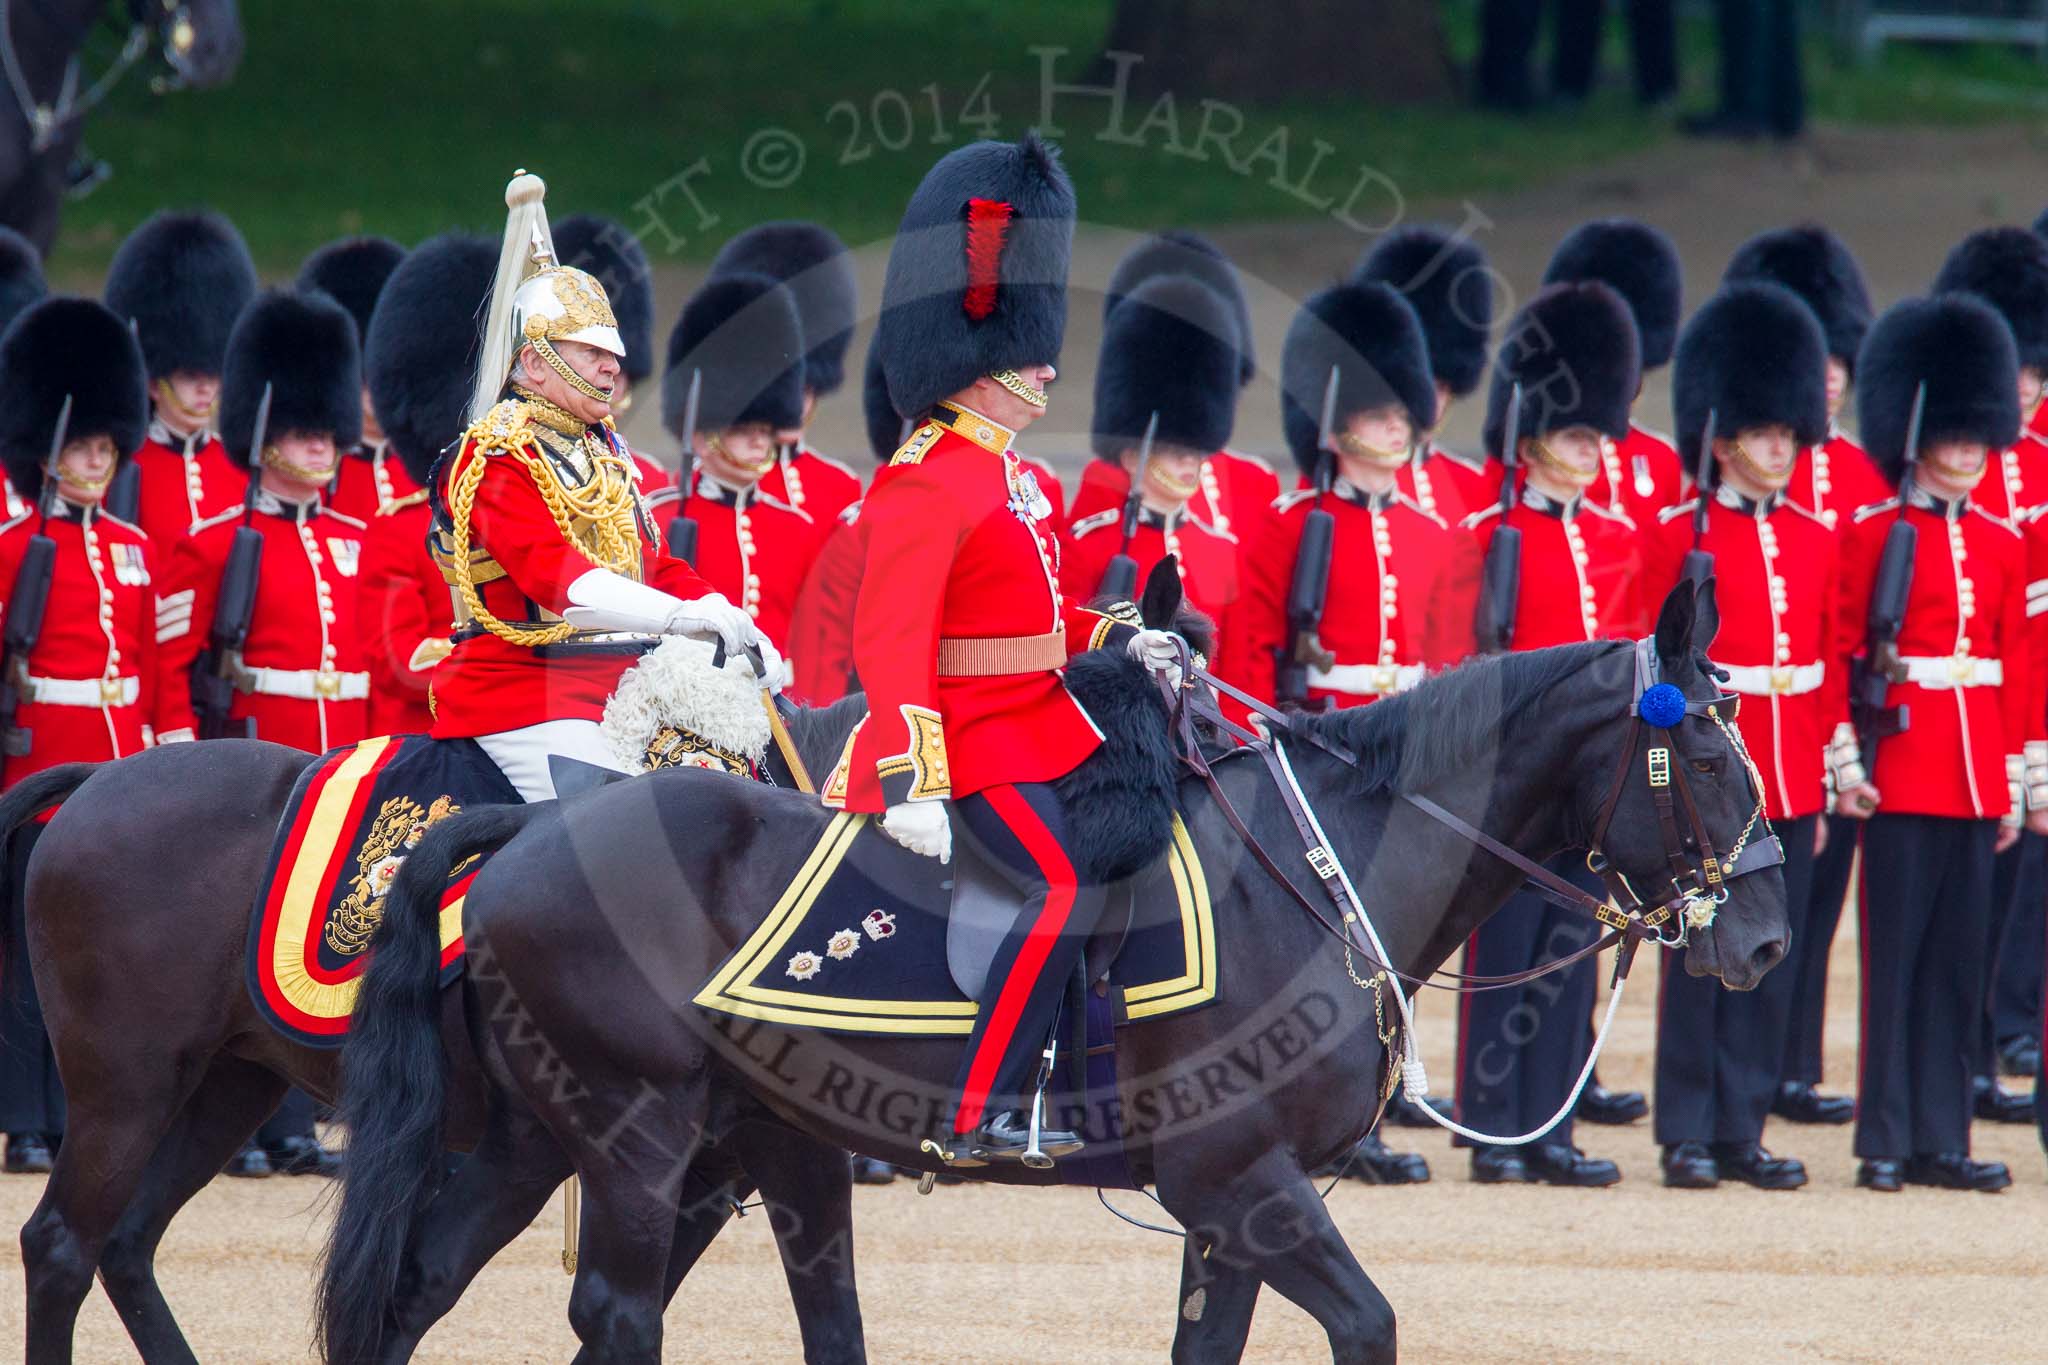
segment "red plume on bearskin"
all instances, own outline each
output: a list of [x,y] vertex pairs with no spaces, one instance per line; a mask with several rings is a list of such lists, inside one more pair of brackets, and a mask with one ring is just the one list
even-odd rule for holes
[[967,263],[967,288],[963,295],[963,310],[975,321],[984,320],[994,311],[1000,279],[1001,255],[1013,209],[1007,202],[975,197],[968,202],[965,248]]

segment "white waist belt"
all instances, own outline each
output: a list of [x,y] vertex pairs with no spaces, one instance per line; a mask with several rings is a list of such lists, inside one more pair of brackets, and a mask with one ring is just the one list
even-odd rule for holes
[[302,700],[358,700],[367,698],[369,691],[369,676],[367,672],[341,672],[313,669],[294,670],[267,668],[245,668],[236,673],[234,683],[239,691]]
[[1825,676],[1825,663],[1814,662],[1801,665],[1763,666],[1715,665],[1729,675],[1726,685],[1734,693],[1759,696],[1776,695],[1801,695],[1818,691]]
[[1338,664],[1329,668],[1311,667],[1307,680],[1312,687],[1355,695],[1389,695],[1407,691],[1421,683],[1427,675],[1424,667],[1417,665]]
[[1960,688],[2003,685],[2003,662],[1998,659],[1982,659],[1966,656],[1943,656],[1933,657],[1914,656],[1900,658],[1899,663],[1906,671],[1906,681],[1930,688]]
[[95,708],[134,705],[139,695],[139,678],[131,676],[112,678],[70,679],[49,678],[30,675],[28,700],[41,704]]

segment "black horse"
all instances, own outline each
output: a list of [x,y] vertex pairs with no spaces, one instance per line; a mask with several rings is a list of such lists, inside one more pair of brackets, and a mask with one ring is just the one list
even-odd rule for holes
[[[898,1164],[936,1169],[921,1140],[942,1137],[958,1040],[829,1036],[713,1016],[689,1003],[720,962],[753,931],[829,818],[815,801],[678,770],[550,806],[483,810],[441,823],[405,864],[374,946],[343,1061],[350,1157],[321,1287],[321,1330],[330,1362],[406,1359],[426,1327],[410,1275],[429,1274],[451,1295],[536,1212],[547,1190],[572,1171],[583,1179],[583,1243],[569,1311],[587,1360],[658,1360],[664,1303],[676,1286],[672,1212],[698,1164],[785,1127]],[[1208,1010],[1132,1023],[1118,1045],[1123,1112],[1151,1117],[1133,1172],[1189,1230],[1174,1359],[1233,1360],[1241,1353],[1260,1285],[1270,1285],[1318,1319],[1339,1361],[1392,1360],[1394,1313],[1347,1248],[1306,1174],[1354,1144],[1378,1110],[1391,1002],[1381,984],[1248,857],[1209,790],[1185,783],[1180,806],[1217,904],[1223,995]],[[1696,713],[1649,747],[1628,714],[1639,689],[1633,648],[1608,642],[1479,661],[1374,707],[1305,722],[1349,758],[1296,742],[1292,764],[1399,972],[1427,976],[1512,893],[1522,874],[1402,798],[1422,796],[1531,859],[1592,843],[1635,888],[1673,887],[1675,855],[1653,810],[1650,770],[1675,771],[1708,843],[1726,851],[1760,819],[1746,755],[1721,719]],[[464,927],[472,968],[463,1006],[492,1091],[484,1141],[450,1184],[436,1191],[445,1092],[433,911],[447,870],[470,852],[503,844],[469,890]],[[809,1203],[769,1197],[798,1235],[782,1248],[832,1266],[837,1305],[828,1324],[804,1324],[810,1358],[861,1359],[844,1167],[807,1171]],[[1782,879],[1774,867],[1734,880],[1716,919],[1692,938],[1687,968],[1746,989],[1782,957],[1788,943]],[[1663,604],[1653,648],[1663,678],[1700,703],[1715,695],[1700,653],[1718,625],[1712,591],[1682,586]],[[1266,772],[1253,760],[1219,767],[1221,789],[1267,850],[1302,849]],[[1049,1184],[1059,1173],[993,1165],[968,1174],[1004,1183]],[[889,1114],[849,1098],[906,1089],[913,1099]],[[749,1151],[765,1189],[781,1155]],[[1305,870],[1292,879],[1308,898],[1322,893]]]
[[[56,238],[61,208],[90,108],[127,66],[155,49],[166,71],[153,82],[155,89],[212,87],[225,83],[238,66],[244,43],[236,0],[118,0],[110,6],[109,0],[0,0],[0,223],[18,230],[45,254]],[[98,76],[83,70],[83,49],[111,6],[129,24],[127,43],[108,71]]]

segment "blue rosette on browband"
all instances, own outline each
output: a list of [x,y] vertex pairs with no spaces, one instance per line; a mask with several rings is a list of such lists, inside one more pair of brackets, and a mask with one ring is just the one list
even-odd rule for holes
[[1638,714],[1645,723],[1655,728],[1668,729],[1680,722],[1686,713],[1687,699],[1678,687],[1669,683],[1659,683],[1646,688],[1637,703]]

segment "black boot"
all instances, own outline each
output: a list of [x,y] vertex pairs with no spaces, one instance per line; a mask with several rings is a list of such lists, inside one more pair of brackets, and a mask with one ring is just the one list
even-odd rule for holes
[[40,1133],[7,1134],[4,1170],[6,1174],[47,1174],[53,1169],[54,1159],[50,1143]]
[[1578,1100],[1574,1113],[1578,1119],[1607,1126],[1621,1126],[1633,1123],[1648,1115],[1649,1110],[1647,1098],[1640,1091],[1613,1091],[1595,1081],[1588,1085]]
[[[1402,1127],[1432,1129],[1440,1126],[1422,1111],[1421,1107],[1407,1099],[1405,1093],[1397,1090],[1388,1102],[1382,1120]],[[1433,1095],[1425,1098],[1424,1103],[1440,1114],[1449,1115],[1449,1103]]]
[[1667,1145],[1664,1149],[1661,1160],[1663,1182],[1667,1187],[1685,1189],[1714,1189],[1720,1182],[1720,1168],[1707,1144],[1696,1140]]
[[273,1174],[273,1168],[262,1147],[251,1141],[235,1154],[223,1168],[223,1175],[240,1178],[264,1178]]
[[1861,1161],[1855,1179],[1856,1186],[1883,1192],[1899,1192],[1903,1187],[1903,1163],[1895,1159],[1870,1158]]
[[1855,1102],[1848,1097],[1823,1094],[1806,1082],[1789,1081],[1780,1085],[1771,1107],[1772,1114],[1796,1123],[1827,1125],[1840,1125],[1850,1123],[1855,1115]]
[[896,1168],[886,1162],[861,1154],[849,1154],[851,1176],[854,1184],[873,1185],[884,1185],[893,1183],[896,1178]]
[[1394,1185],[1427,1183],[1431,1175],[1426,1159],[1419,1153],[1393,1151],[1374,1133],[1368,1133],[1357,1145],[1346,1159],[1342,1158],[1323,1174],[1336,1174],[1339,1166],[1344,1176],[1371,1184]]
[[2005,1039],[1999,1046],[1999,1069],[2005,1075],[2017,1077],[2032,1077],[2038,1074],[2041,1061],[2041,1048],[2038,1040],[2023,1036]]
[[1722,1175],[1764,1190],[1788,1190],[1800,1188],[1809,1183],[1806,1168],[1797,1158],[1775,1156],[1756,1142],[1714,1144],[1712,1153]]
[[2019,1124],[2031,1124],[2033,1120],[2033,1107],[2030,1097],[2007,1091],[1990,1077],[1980,1076],[1973,1079],[1973,1110],[1976,1118],[1989,1122]]
[[274,1171],[288,1175],[318,1175],[332,1178],[341,1174],[342,1156],[324,1148],[315,1136],[303,1135],[288,1138],[263,1146],[263,1151]]
[[1492,1184],[1503,1183],[1534,1183],[1538,1178],[1530,1169],[1521,1149],[1516,1147],[1480,1147],[1474,1149],[1471,1158],[1471,1178],[1474,1183]]
[[1995,1192],[2006,1189],[2012,1182],[2009,1170],[2002,1162],[1974,1160],[1963,1152],[1914,1156],[1905,1163],[1904,1179],[1910,1183],[1949,1189]]
[[1525,1159],[1531,1172],[1537,1180],[1556,1186],[1594,1188],[1610,1186],[1620,1181],[1621,1174],[1616,1163],[1608,1159],[1592,1158],[1574,1146],[1566,1144],[1543,1144],[1530,1147]]
[[[968,1140],[969,1147],[984,1161],[1023,1160],[1029,1145],[1029,1129],[1027,1117],[1020,1111],[1010,1110],[997,1113],[987,1118]],[[1043,1155],[1042,1162],[1026,1162],[1042,1169],[1051,1165],[1053,1160],[1079,1152],[1085,1144],[1076,1132],[1040,1127],[1039,1148]]]

